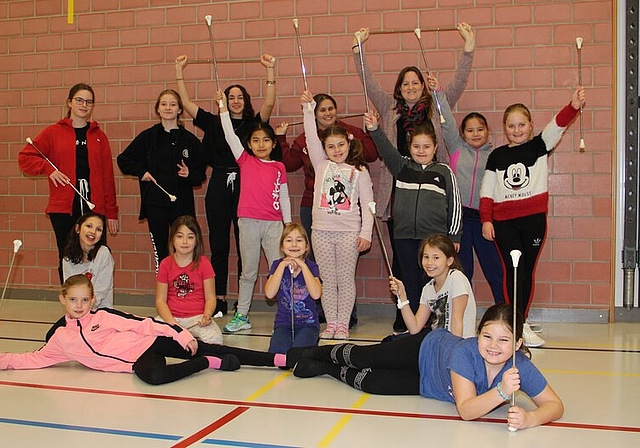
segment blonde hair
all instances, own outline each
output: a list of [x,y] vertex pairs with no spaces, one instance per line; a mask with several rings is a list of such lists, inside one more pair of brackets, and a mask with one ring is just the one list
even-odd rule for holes
[[94,288],[92,283],[90,279],[84,274],[77,274],[67,278],[64,282],[61,287],[61,294],[66,297],[68,293],[69,289],[73,287],[82,286],[89,288],[91,297],[95,296],[94,295]]
[[307,258],[309,254],[310,248],[309,240],[306,231],[302,225],[298,223],[292,222],[285,226],[282,233],[280,241],[280,250],[282,251],[283,244],[286,237],[294,231],[298,231],[305,241],[306,245],[306,249],[303,255],[304,258]]

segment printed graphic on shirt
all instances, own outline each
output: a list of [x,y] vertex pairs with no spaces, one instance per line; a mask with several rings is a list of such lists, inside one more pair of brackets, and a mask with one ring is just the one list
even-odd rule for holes
[[275,211],[276,210],[280,210],[280,199],[279,201],[280,196],[281,182],[282,173],[278,170],[276,180],[274,183],[274,188],[271,195],[273,200],[272,204]]
[[173,285],[177,291],[177,297],[184,298],[188,293],[193,292],[195,288],[193,284],[190,280],[188,273],[182,273],[173,281]]
[[[311,324],[315,323],[314,315],[312,311],[308,309],[304,299],[308,295],[308,291],[305,285],[301,285],[294,280],[293,285],[293,309],[295,322],[299,324]],[[284,277],[281,282],[281,289],[284,293],[282,299],[282,306],[291,312],[291,308],[292,300],[290,296],[291,294],[291,280]]]
[[530,175],[528,167],[521,163],[515,163],[508,167],[504,174],[503,182],[506,188],[512,190],[516,191],[520,189],[528,186],[530,182]]
[[321,210],[325,210],[329,214],[334,214],[339,215],[341,211],[351,211],[353,206],[358,202],[355,199],[356,187],[359,171],[352,167],[340,167],[333,163],[329,163],[325,170],[321,187],[321,193],[319,206]]
[[448,305],[449,301],[449,295],[448,291],[443,291],[437,295],[435,299],[429,301],[429,308],[431,309],[433,317],[432,324],[432,329],[441,328],[449,329],[449,322],[450,318]]

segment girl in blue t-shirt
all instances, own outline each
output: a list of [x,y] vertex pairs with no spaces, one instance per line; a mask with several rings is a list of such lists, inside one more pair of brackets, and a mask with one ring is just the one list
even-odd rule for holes
[[342,344],[288,350],[287,363],[295,366],[293,375],[304,378],[327,374],[367,393],[391,395],[418,395],[454,403],[462,420],[473,420],[484,416],[508,401],[516,390],[520,390],[530,397],[538,408],[528,411],[518,406],[510,406],[507,415],[508,426],[517,429],[538,426],[560,418],[564,411],[562,402],[543,376],[523,352],[522,341],[523,318],[518,313],[515,332],[517,337],[516,368],[512,367],[513,309],[510,305],[501,304],[490,307],[485,313],[478,327],[478,337],[462,339],[443,329],[437,329],[427,334],[420,333],[380,344],[365,346]]
[[284,228],[280,241],[280,249],[284,257],[274,261],[271,267],[269,276],[264,286],[266,297],[277,299],[277,308],[269,350],[272,353],[285,353],[292,347],[303,347],[317,345],[319,337],[319,321],[316,302],[322,294],[322,285],[320,280],[318,264],[307,258],[310,250],[308,237],[303,226],[297,223],[290,223]]

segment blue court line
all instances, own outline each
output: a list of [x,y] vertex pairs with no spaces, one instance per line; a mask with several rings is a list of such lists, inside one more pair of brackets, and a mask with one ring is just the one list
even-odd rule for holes
[[157,434],[145,432],[110,429],[95,427],[84,426],[45,422],[22,420],[6,418],[0,417],[0,423],[54,429],[58,429],[93,433],[114,435],[134,437],[167,440],[181,440],[180,436],[169,435],[165,434]]
[[[111,429],[87,426],[71,425],[56,423],[34,421],[14,419],[0,417],[0,423],[12,425],[26,426],[43,428],[85,432],[90,433],[102,434],[151,439],[177,441],[181,440],[183,436],[145,432]],[[278,445],[247,442],[208,438],[198,442],[203,444],[236,447],[261,448],[293,448],[288,445]]]

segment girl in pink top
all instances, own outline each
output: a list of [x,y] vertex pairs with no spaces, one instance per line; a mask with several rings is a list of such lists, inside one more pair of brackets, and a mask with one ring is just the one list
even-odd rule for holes
[[[92,283],[83,273],[68,278],[64,283],[59,299],[66,309],[65,320],[59,324],[46,344],[38,350],[30,353],[0,353],[0,370],[38,369],[70,361],[76,361],[92,369],[110,372],[121,372],[134,373],[146,383],[156,385],[172,382],[208,368],[230,371],[238,369],[241,364],[261,366],[286,366],[286,356],[279,354],[273,354],[199,342],[186,330],[177,325],[172,325],[149,318],[145,318],[106,308],[91,311],[95,298]],[[166,357],[185,359],[182,363],[166,364]]]
[[328,326],[319,336],[324,339],[345,339],[349,338],[348,323],[356,297],[355,274],[358,254],[370,248],[373,223],[373,215],[366,209],[373,200],[372,183],[362,151],[362,143],[340,126],[330,126],[318,136],[314,112],[315,102],[311,93],[305,90],[301,98],[304,114],[304,127],[310,159],[316,174],[315,178],[312,217],[312,243],[323,281],[322,305]]
[[168,323],[179,325],[188,330],[198,339],[211,344],[222,344],[222,334],[216,323],[211,319],[216,306],[216,300],[214,280],[215,276],[211,263],[203,254],[204,250],[202,232],[196,219],[188,215],[177,217],[169,231],[169,255],[160,264],[157,276],[156,299],[156,308],[161,319]]
[[224,94],[219,90],[217,97],[221,121],[227,142],[232,151],[240,169],[240,196],[238,206],[238,216],[240,251],[242,260],[242,271],[239,283],[238,305],[236,315],[224,326],[224,331],[229,333],[252,328],[248,316],[258,272],[261,247],[270,267],[280,256],[279,240],[283,229],[283,223],[291,223],[291,212],[285,164],[279,161],[282,153],[274,131],[268,123],[256,122],[248,135],[245,148],[234,130]]

